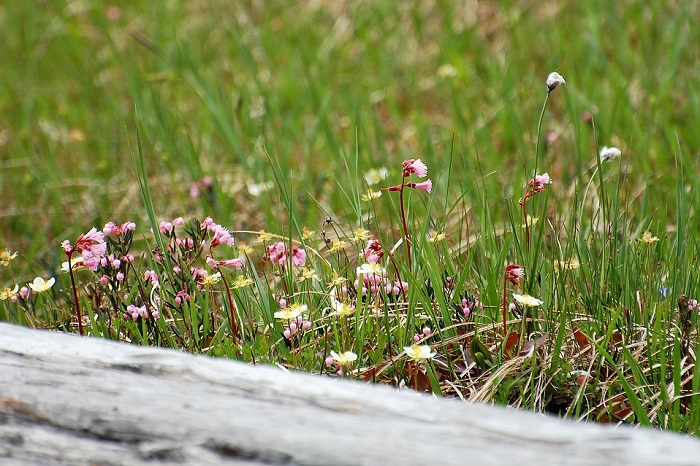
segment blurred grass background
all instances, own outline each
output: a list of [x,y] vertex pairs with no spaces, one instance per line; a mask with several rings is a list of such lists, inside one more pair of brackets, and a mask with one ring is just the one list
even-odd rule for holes
[[[587,181],[597,153],[591,125],[585,121],[585,111],[593,115],[599,144],[623,149],[624,205],[633,220],[665,226],[674,222],[677,163],[697,206],[700,99],[700,49],[699,6],[697,1],[428,1],[182,1],[7,1],[0,6],[3,61],[0,71],[0,242],[32,264],[55,270],[62,259],[58,242],[110,221],[135,220],[143,229],[145,216],[131,161],[138,112],[156,210],[163,218],[210,215],[231,229],[286,231],[289,217],[276,187],[259,192],[264,183],[273,182],[272,161],[290,181],[297,220],[316,228],[326,216],[356,226],[358,213],[342,194],[363,183],[362,173],[385,165],[396,180],[403,158],[423,158],[432,170],[438,214],[444,213],[464,196],[464,211],[469,205],[484,204],[495,222],[506,221],[505,197],[518,198],[533,161],[537,121],[546,89],[544,82],[549,71],[560,71],[568,83],[550,102],[545,120],[546,152],[539,165],[562,187],[550,197],[550,209],[564,215],[569,207],[568,187]],[[209,175],[214,179],[213,189],[192,200],[189,187]],[[466,214],[465,223],[480,222]]]

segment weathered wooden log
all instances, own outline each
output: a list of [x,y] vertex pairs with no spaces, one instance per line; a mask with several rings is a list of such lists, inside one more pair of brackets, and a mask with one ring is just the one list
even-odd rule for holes
[[96,339],[0,324],[0,464],[197,464],[306,464],[313,465],[368,464],[630,464],[699,464],[700,443],[694,438],[651,430],[577,423],[493,406],[477,405],[353,382],[303,374],[289,374],[272,367],[256,367],[237,362],[185,354],[173,350],[139,347]]

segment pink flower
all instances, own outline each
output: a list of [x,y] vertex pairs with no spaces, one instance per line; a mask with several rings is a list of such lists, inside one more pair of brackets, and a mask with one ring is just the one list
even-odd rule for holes
[[62,247],[69,258],[74,253],[82,253],[83,257],[83,264],[95,272],[101,260],[106,255],[107,245],[104,241],[105,236],[103,232],[97,230],[93,227],[89,232],[78,237],[73,247],[68,240],[62,241]]
[[219,266],[230,267],[236,268],[237,270],[241,270],[243,266],[243,260],[240,258],[231,259],[223,260],[216,260],[211,257],[207,255],[206,260],[207,265],[212,268],[215,268]]
[[217,225],[213,220],[212,218],[208,216],[204,220],[200,225],[200,229],[209,231],[214,225]]
[[537,189],[543,189],[545,185],[552,184],[552,181],[548,173],[545,173],[541,175],[536,175],[534,179],[530,181],[528,185]]
[[198,183],[193,183],[190,188],[190,193],[189,191],[190,197],[191,199],[196,200],[199,198],[200,194],[200,187]]
[[212,238],[210,248],[214,248],[223,244],[231,246],[235,245],[234,244],[234,238],[230,234],[228,230],[220,225],[216,224],[209,229],[214,231],[214,237]]
[[[280,241],[268,247],[267,251],[271,262],[275,265],[280,265],[282,266],[286,265],[289,259],[288,248],[287,243]],[[292,246],[292,265],[296,267],[300,267],[304,265],[306,258],[306,254],[305,250],[296,246]]]
[[134,231],[136,228],[136,224],[133,222],[126,222],[121,225],[117,225],[113,222],[109,222],[104,225],[103,231],[104,235],[109,236],[123,236],[128,231]]
[[159,224],[159,230],[161,234],[165,235],[169,235],[173,230],[173,226],[172,222],[166,221],[161,221]]
[[306,253],[304,249],[294,246],[292,250],[292,264],[296,267],[300,267],[304,265],[306,260]]
[[520,287],[519,281],[524,279],[524,267],[516,264],[512,264],[506,265],[505,274],[505,279],[515,286]]
[[368,239],[367,245],[365,251],[365,258],[367,263],[376,263],[380,261],[384,254],[384,252],[380,243],[376,238]]
[[409,186],[415,188],[424,190],[429,193],[432,191],[432,181],[429,179],[425,181],[417,183],[410,183]]
[[408,177],[412,173],[416,175],[421,178],[427,176],[428,170],[427,165],[419,159],[410,159],[403,162],[403,177]]

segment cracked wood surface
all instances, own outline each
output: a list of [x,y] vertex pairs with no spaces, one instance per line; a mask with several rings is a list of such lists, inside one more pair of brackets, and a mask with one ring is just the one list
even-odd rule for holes
[[274,367],[255,367],[237,362],[187,354],[171,350],[139,347],[96,339],[0,324],[0,465],[49,464],[197,464],[234,464],[382,465],[403,464],[618,464],[622,465],[699,464],[700,442],[693,438],[650,430],[576,423],[498,407],[468,404],[455,400],[444,400],[411,392],[304,374],[287,374]]

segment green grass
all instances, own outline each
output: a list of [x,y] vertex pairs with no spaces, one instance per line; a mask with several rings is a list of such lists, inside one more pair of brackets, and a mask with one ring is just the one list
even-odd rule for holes
[[[697,310],[688,310],[687,299],[697,298],[697,231],[700,94],[696,84],[700,38],[693,20],[699,14],[696,2],[521,2],[343,2],[134,2],[115,10],[106,2],[48,2],[39,6],[15,2],[0,7],[6,65],[0,68],[0,246],[20,254],[0,271],[0,288],[21,287],[38,276],[58,279],[51,291],[0,302],[0,320],[78,332],[71,277],[59,270],[66,257],[59,243],[110,222],[136,221],[134,236],[107,240],[110,253],[135,255],[133,264],[74,272],[87,334],[121,340],[396,385],[478,401],[495,402],[582,419],[639,423],[695,434],[700,428],[700,377],[695,371]],[[354,283],[367,243],[353,237],[361,227],[382,244],[388,281],[407,283],[407,289],[356,300]],[[388,177],[371,187],[376,190],[401,183],[401,161],[420,158],[428,165],[433,191],[405,189],[404,200],[412,261],[408,260],[399,193],[386,191],[372,202],[363,201],[368,170],[387,167]],[[220,266],[224,281],[204,287],[189,267],[204,268],[211,237],[198,226],[208,216],[232,231],[239,249],[214,248],[216,260],[246,256],[241,272]],[[542,299],[542,306],[508,313],[508,336],[503,335],[504,268],[509,263],[525,265],[526,281],[506,285],[506,305],[519,290]],[[306,250],[309,279],[300,280],[301,268],[273,264],[265,251],[277,241]],[[275,318],[280,299],[308,307],[302,316],[312,326],[284,339],[289,323]],[[519,203],[536,168],[555,182],[526,202],[527,214],[540,219],[526,231]],[[416,335],[437,354],[427,361],[411,361],[403,350]],[[357,353],[358,359],[338,372],[324,363],[331,351]],[[538,125],[546,93],[545,78],[558,70],[568,82],[551,94]],[[160,318],[124,319],[128,306],[158,307]],[[350,289],[345,301],[357,305],[354,314],[330,315],[344,285]],[[150,233],[162,220],[197,219],[164,235]],[[620,147],[623,157],[601,164],[597,162],[601,146]],[[142,275],[147,268],[157,271],[161,285],[154,288]],[[554,260],[579,262],[578,269],[555,268]],[[182,250],[176,239],[192,238],[197,247]],[[660,239],[652,244],[639,241],[648,230]],[[459,310],[464,298],[472,309],[468,318]],[[446,233],[444,241],[427,241],[434,232]],[[187,291],[190,300],[177,299],[178,291]]]

